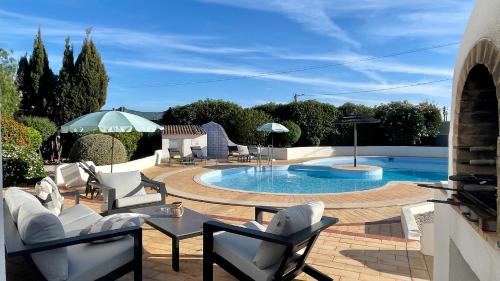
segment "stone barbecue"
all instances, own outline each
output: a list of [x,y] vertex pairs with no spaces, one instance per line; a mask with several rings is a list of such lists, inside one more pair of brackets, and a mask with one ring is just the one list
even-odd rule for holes
[[500,162],[499,112],[500,100],[500,20],[500,0],[478,0],[467,25],[457,56],[454,72],[449,145],[449,177],[448,186],[435,191],[435,202],[444,203],[435,205],[435,235],[434,280],[489,280],[500,281],[500,216],[497,215],[498,205]]

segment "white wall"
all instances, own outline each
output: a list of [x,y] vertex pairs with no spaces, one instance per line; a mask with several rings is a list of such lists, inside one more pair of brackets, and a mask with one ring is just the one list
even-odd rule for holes
[[192,155],[191,146],[199,146],[206,151],[207,143],[207,135],[194,136],[192,135],[162,135],[162,162],[168,162],[169,155],[168,148],[173,147],[178,148],[181,152],[183,157],[190,156]]
[[[123,172],[139,170],[141,171],[146,169],[158,165],[161,161],[162,150],[157,150],[154,155],[147,157],[123,163],[115,164],[113,166],[113,172]],[[57,185],[64,185],[64,180],[61,173],[61,168],[62,168],[70,164],[66,163],[66,164],[57,165],[55,173],[55,181]],[[101,172],[110,173],[111,165],[104,165],[102,166],[96,166],[96,171]],[[88,176],[81,168],[80,172],[83,181],[86,181]]]
[[[448,147],[432,147],[410,146],[359,146],[357,151],[359,156],[408,156],[431,157],[448,157]],[[305,147],[283,148],[274,148],[274,158],[280,160],[290,160],[303,158],[320,157],[345,156],[349,156],[353,155],[353,147],[349,146],[322,146],[318,147]]]
[[[500,281],[500,251],[490,244],[472,228],[463,216],[446,204],[436,204],[435,209],[434,225],[435,229],[434,270],[434,280],[445,281],[455,281],[450,274],[450,265],[457,275],[467,276],[471,274],[466,270],[472,270],[475,275],[482,281]],[[450,238],[457,247],[461,255],[470,268],[460,267],[454,267],[453,264],[459,258],[449,255],[458,254],[450,250]],[[435,191],[435,198],[439,200],[446,200],[447,196],[445,192]],[[455,272],[461,270],[465,272]]]

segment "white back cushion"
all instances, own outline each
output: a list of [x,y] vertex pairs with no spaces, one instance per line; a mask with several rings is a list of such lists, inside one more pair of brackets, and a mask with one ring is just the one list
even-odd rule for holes
[[[306,228],[320,221],[324,210],[324,203],[320,201],[315,201],[281,210],[274,216],[266,230],[266,232],[278,235],[288,236]],[[260,269],[264,269],[281,261],[285,250],[285,246],[269,242],[262,241],[253,261]]]
[[144,195],[147,193],[141,185],[141,176],[139,171],[130,171],[132,172],[108,173],[98,173],[98,177],[101,184],[114,188],[116,191],[116,199],[138,195]]
[[66,187],[75,187],[84,186],[88,177],[88,176],[80,167],[79,169],[78,163],[74,163],[66,165],[64,167],[60,168],[61,175],[63,180]]
[[34,196],[16,187],[11,187],[6,190],[5,195],[5,201],[11,213],[14,222],[18,223],[18,216],[20,207],[25,203],[28,202],[41,205],[38,199]]
[[[19,210],[18,219],[18,230],[24,243],[29,244],[33,244],[51,240],[65,238],[65,233],[62,224],[56,216],[40,204],[28,203],[22,205]],[[65,280],[68,278],[68,261],[67,250],[65,247],[57,249],[41,252],[30,255],[40,271],[48,281]]]

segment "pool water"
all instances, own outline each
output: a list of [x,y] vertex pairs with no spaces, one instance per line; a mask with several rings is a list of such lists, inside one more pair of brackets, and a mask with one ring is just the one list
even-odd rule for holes
[[352,157],[340,157],[328,158],[304,162],[302,166],[293,165],[287,166],[261,167],[241,167],[209,172],[200,176],[200,181],[213,186],[243,191],[274,193],[290,193],[303,194],[326,193],[337,193],[367,190],[382,186],[391,181],[434,182],[447,180],[448,162],[446,158],[398,157],[358,157],[358,165],[375,165],[383,168],[383,174],[381,179],[358,178],[346,175],[340,175],[332,172],[329,166],[339,164],[352,164]]

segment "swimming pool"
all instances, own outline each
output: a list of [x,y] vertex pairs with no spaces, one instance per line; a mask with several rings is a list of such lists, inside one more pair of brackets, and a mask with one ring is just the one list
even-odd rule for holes
[[213,171],[203,174],[198,178],[201,182],[212,186],[242,191],[273,193],[289,193],[304,194],[327,193],[337,193],[367,190],[382,186],[391,181],[435,182],[447,179],[448,163],[446,158],[398,157],[387,157],[378,156],[374,157],[358,157],[358,165],[375,165],[383,168],[382,177],[375,179],[354,177],[335,173],[329,168],[332,164],[352,164],[352,157],[338,157],[315,160],[305,162],[300,165],[295,165],[267,167],[240,167]]

